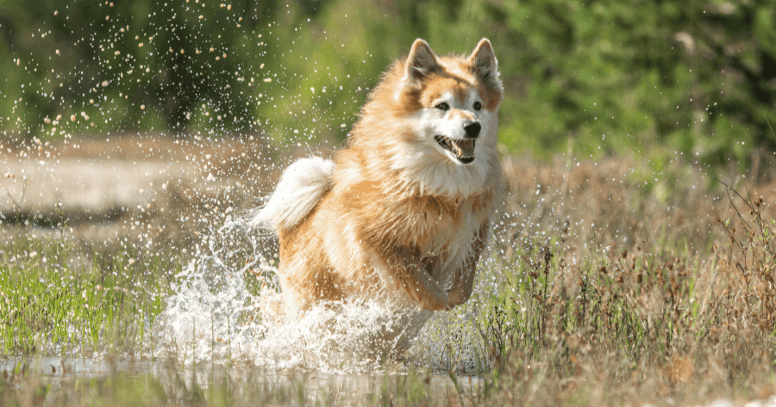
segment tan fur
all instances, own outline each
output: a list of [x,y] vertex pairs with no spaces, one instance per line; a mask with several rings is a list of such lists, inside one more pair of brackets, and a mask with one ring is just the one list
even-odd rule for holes
[[[466,301],[472,293],[476,265],[485,244],[494,207],[500,196],[501,170],[496,153],[496,113],[503,94],[493,60],[492,71],[487,71],[487,61],[482,58],[493,54],[490,43],[483,39],[470,57],[436,57],[426,43],[419,40],[413,46],[410,57],[398,61],[386,72],[364,107],[346,148],[337,153],[329,187],[309,213],[295,224],[275,224],[281,244],[279,274],[285,304],[290,310],[302,311],[322,301],[351,301],[376,300],[392,306],[436,311],[449,309]],[[415,123],[420,111],[427,108],[448,91],[461,104],[472,94],[478,95],[493,121],[477,141],[481,147],[475,160],[478,170],[453,162],[442,151],[409,169],[401,153],[411,157],[417,149],[430,149],[427,138],[419,136]],[[469,171],[482,179],[479,185],[468,185],[465,190],[453,185],[441,189],[417,177],[427,164],[429,176],[442,169],[457,177],[460,171]],[[477,113],[473,109],[451,108],[450,120],[474,120]],[[420,68],[416,71],[407,68],[414,61]],[[444,193],[448,190],[469,191],[465,193]],[[443,182],[456,183],[458,179],[452,178]]]

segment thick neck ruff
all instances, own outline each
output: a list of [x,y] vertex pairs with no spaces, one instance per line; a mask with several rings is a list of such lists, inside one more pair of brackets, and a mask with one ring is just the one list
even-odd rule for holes
[[492,188],[493,170],[500,170],[492,167],[491,163],[496,162],[496,153],[495,149],[484,146],[478,149],[474,163],[467,165],[461,165],[449,160],[440,160],[438,152],[420,149],[410,153],[406,151],[399,152],[390,164],[391,171],[397,175],[397,179],[393,181],[400,186],[402,190],[421,196],[434,196],[452,200],[458,200],[481,194],[486,190]]

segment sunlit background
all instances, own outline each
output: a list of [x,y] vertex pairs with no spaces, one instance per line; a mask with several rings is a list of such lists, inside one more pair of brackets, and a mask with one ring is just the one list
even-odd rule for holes
[[187,136],[198,134],[216,137],[255,133],[277,145],[326,142],[338,145],[344,139],[364,99],[386,65],[407,52],[414,38],[425,38],[438,54],[469,53],[482,36],[493,40],[507,94],[501,109],[501,140],[507,151],[546,158],[570,148],[598,157],[603,154],[661,154],[664,148],[707,163],[746,162],[755,148],[775,150],[776,136],[770,126],[776,123],[776,1],[740,2],[705,0],[652,2],[632,1],[589,1],[361,0],[238,1],[174,0],[100,1],[29,1],[0,5],[0,129],[6,139],[60,140],[72,136],[103,136],[120,133],[148,133]]

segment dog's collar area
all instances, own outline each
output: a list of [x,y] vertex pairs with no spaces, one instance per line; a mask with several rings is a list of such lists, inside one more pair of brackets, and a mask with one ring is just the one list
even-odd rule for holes
[[475,139],[457,140],[439,135],[433,137],[437,143],[445,150],[450,152],[460,163],[468,164],[474,161]]

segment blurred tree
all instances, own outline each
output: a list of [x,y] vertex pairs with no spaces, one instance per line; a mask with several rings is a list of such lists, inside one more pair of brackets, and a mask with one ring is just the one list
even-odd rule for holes
[[[515,55],[501,61],[513,97],[505,100],[505,126],[519,136],[510,140],[516,144],[527,140],[533,151],[556,151],[564,146],[567,135],[585,150],[621,151],[629,145],[637,150],[655,143],[667,143],[685,154],[693,154],[713,162],[732,156],[744,158],[736,145],[765,145],[774,150],[776,138],[768,123],[776,122],[776,83],[769,65],[774,59],[774,13],[775,1],[736,4],[701,1],[670,2],[616,1],[572,2],[552,0],[526,0],[487,6]],[[497,42],[496,47],[504,51],[504,42]]]
[[32,0],[5,6],[0,13],[0,26],[5,40],[0,55],[12,56],[17,69],[5,61],[4,72],[14,80],[2,85],[3,104],[16,114],[4,119],[0,126],[7,131],[35,134],[45,130],[43,117],[76,117],[58,123],[60,131],[109,131],[167,130],[178,132],[186,129],[194,113],[199,109],[212,116],[209,120],[210,127],[220,130],[243,129],[253,121],[247,95],[239,90],[242,67],[252,57],[234,49],[234,44],[257,27],[272,21],[279,6],[279,1],[269,0],[259,3],[247,1],[223,4],[192,0],[171,1],[155,0],[115,1],[86,0],[77,2]]
[[469,52],[480,37],[492,38],[507,92],[501,111],[501,140],[511,151],[529,151],[544,158],[570,147],[591,154],[650,152],[654,148],[667,148],[711,162],[746,159],[755,146],[776,151],[776,85],[776,0],[738,2],[715,0],[662,1],[658,2],[598,0],[583,3],[564,0],[477,1],[473,0],[352,0],[240,1],[168,0],[98,1],[30,0],[0,5],[0,72],[0,130],[9,135],[58,137],[83,132],[153,131],[225,133],[258,129],[277,142],[295,143],[344,139],[368,93],[386,66],[395,58],[406,53],[414,37],[425,37],[438,53]]

